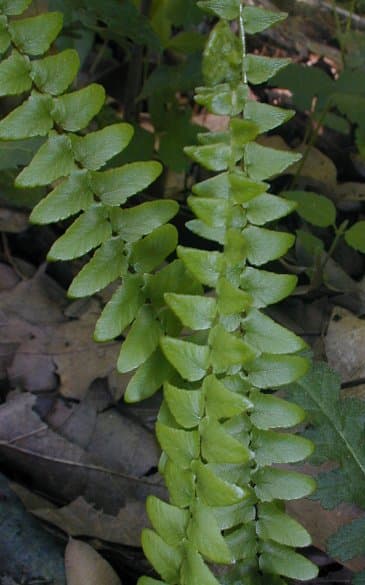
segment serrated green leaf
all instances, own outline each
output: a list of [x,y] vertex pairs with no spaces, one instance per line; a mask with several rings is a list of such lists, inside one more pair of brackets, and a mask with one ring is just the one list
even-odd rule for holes
[[227,215],[228,207],[226,200],[213,198],[199,197],[190,196],[188,199],[188,203],[195,215],[206,223],[211,226],[218,226],[220,227],[225,225]]
[[247,172],[250,178],[257,180],[264,180],[282,173],[291,165],[299,160],[302,155],[288,151],[283,151],[268,147],[265,147],[256,143],[250,143],[245,148],[245,163]]
[[274,431],[256,430],[253,433],[252,447],[255,453],[255,460],[259,466],[265,466],[277,463],[292,463],[301,461],[307,458],[313,453],[314,447],[313,443],[307,439],[293,434],[278,433]]
[[138,272],[150,272],[159,266],[166,258],[170,254],[176,249],[177,241],[178,240],[176,227],[168,224],[158,228],[141,240],[133,244],[130,261],[134,268]]
[[188,294],[202,294],[203,292],[202,286],[198,283],[186,269],[182,261],[180,260],[174,260],[174,261],[166,265],[157,273],[149,276],[146,280],[146,291],[152,302],[157,308],[165,307],[164,293],[168,292],[172,292]]
[[94,203],[94,197],[89,185],[89,179],[87,171],[83,170],[80,171],[76,170],[67,179],[62,182],[42,200],[36,205],[31,214],[30,219],[33,223],[42,224],[47,224],[67,218],[77,213],[82,210],[87,210]]
[[68,260],[80,257],[101,244],[110,238],[112,234],[111,226],[107,219],[107,210],[98,206],[91,208],[77,218],[74,222],[58,240],[52,246],[48,254],[48,259],[52,261],[59,260]]
[[326,197],[309,191],[285,191],[281,194],[288,199],[297,203],[298,204],[296,210],[301,217],[313,225],[321,227],[327,227],[334,224],[336,220],[336,208],[333,202]]
[[281,301],[292,293],[297,283],[297,277],[293,275],[281,274],[277,274],[270,272],[247,267],[244,271],[241,277],[241,286],[243,290],[248,292],[252,299],[253,306],[257,308],[262,308]]
[[146,506],[148,515],[154,529],[164,540],[168,544],[175,547],[180,545],[182,541],[186,536],[186,530],[189,519],[189,511],[181,509],[165,502],[154,496],[151,495],[147,497]]
[[181,564],[183,560],[182,549],[168,545],[160,536],[150,529],[144,529],[142,532],[142,544],[143,550],[147,558],[156,571],[161,575],[163,579],[169,583],[173,582],[174,583],[178,582]]
[[97,341],[107,341],[119,336],[133,320],[144,301],[144,297],[141,290],[142,282],[140,275],[128,275],[123,280],[123,285],[119,287],[105,307],[97,322],[94,336]]
[[221,171],[226,170],[229,166],[233,157],[232,149],[228,144],[221,143],[202,146],[193,146],[185,147],[184,151],[188,156],[208,170],[217,171]]
[[194,549],[190,547],[183,561],[181,569],[181,585],[203,585],[219,585],[218,581],[203,560],[199,553]]
[[225,241],[225,231],[226,231],[224,227],[212,227],[208,225],[204,222],[200,220],[192,220],[185,223],[186,227],[192,232],[196,234],[205,239],[217,242],[223,245]]
[[236,203],[243,204],[247,204],[250,200],[255,198],[265,192],[269,186],[268,184],[257,181],[254,181],[248,178],[243,172],[235,172],[229,174],[230,192],[232,196]]
[[216,285],[223,262],[222,254],[218,252],[207,252],[207,251],[179,246],[177,249],[178,256],[184,263],[186,267],[197,279],[201,283],[213,287]]
[[82,166],[91,170],[97,170],[127,146],[132,138],[134,131],[132,126],[128,124],[122,123],[108,126],[100,130],[90,133],[83,137],[72,136],[72,143],[74,154],[76,159]]
[[299,337],[290,331],[283,327],[261,312],[251,308],[248,312],[248,316],[241,321],[245,332],[245,341],[251,345],[264,353],[279,354],[294,353],[307,347],[306,343]]
[[210,468],[199,461],[194,461],[192,468],[196,476],[196,487],[199,497],[209,506],[228,506],[237,503],[245,498],[247,492],[239,486],[227,482],[216,475]]
[[0,63],[0,96],[17,95],[30,90],[32,86],[32,80],[30,76],[30,64],[28,59],[13,49],[10,56]]
[[126,209],[121,210],[118,214],[114,225],[116,230],[123,238],[126,242],[134,242],[140,239],[145,235],[150,233],[162,225],[168,222],[171,218],[175,216],[178,211],[179,207],[176,201],[164,199],[148,202]]
[[218,302],[218,310],[221,315],[231,315],[243,312],[249,308],[252,302],[251,295],[235,287],[225,278],[220,278],[217,284]]
[[216,312],[216,300],[210,297],[195,295],[181,295],[173,293],[165,293],[165,300],[168,305],[179,318],[184,326],[197,330],[209,329],[212,325]]
[[63,21],[63,17],[61,13],[55,12],[49,12],[23,19],[12,20],[9,24],[9,33],[15,46],[22,52],[29,55],[35,56],[43,54],[47,51],[62,29]]
[[211,330],[209,340],[212,349],[210,358],[210,362],[213,367],[214,371],[219,373],[227,370],[231,365],[244,365],[251,362],[256,356],[256,351],[240,338],[233,334],[226,331],[221,325],[217,325]]
[[263,503],[258,505],[258,520],[256,526],[257,534],[261,540],[272,540],[277,543],[293,547],[305,547],[311,545],[311,537],[305,528],[287,514],[275,503]]
[[233,554],[235,561],[252,558],[256,556],[257,550],[257,539],[255,531],[255,524],[251,521],[249,524],[242,526],[226,535],[225,539],[229,547]]
[[173,461],[168,460],[163,471],[164,477],[169,493],[172,504],[183,508],[191,505],[192,502],[195,497],[195,485],[193,473],[190,469],[183,469]]
[[67,49],[57,54],[49,56],[43,59],[37,60],[31,62],[31,76],[36,87],[42,92],[54,95],[59,95],[66,91],[77,75],[79,69],[80,63],[78,52],[72,49]]
[[295,381],[307,372],[309,365],[308,361],[302,357],[294,356],[264,354],[246,365],[246,368],[249,372],[249,381],[255,386],[262,389],[281,386]]
[[38,136],[45,136],[53,127],[53,120],[51,114],[52,104],[52,100],[50,96],[40,94],[33,92],[29,98],[0,121],[0,140],[18,140]]
[[128,267],[126,257],[123,253],[124,247],[124,243],[118,238],[114,238],[104,243],[95,253],[93,257],[82,269],[74,279],[68,291],[69,296],[75,298],[80,298],[91,295],[104,288],[126,272]]
[[31,187],[47,185],[61,177],[69,176],[72,171],[76,170],[71,144],[69,137],[65,135],[52,135],[40,148],[35,155],[31,162],[17,177],[15,183],[19,187]]
[[156,426],[156,436],[162,448],[170,459],[183,468],[189,468],[192,461],[198,458],[200,449],[199,440],[199,435],[198,431],[192,430],[189,431],[172,428],[157,421]]
[[92,173],[91,178],[91,184],[95,192],[106,205],[117,206],[121,205],[131,196],[147,188],[162,173],[162,165],[156,161],[146,161],[144,162],[138,162],[127,164],[122,167],[102,172]]
[[251,413],[251,419],[253,423],[257,428],[266,430],[272,428],[286,428],[294,426],[302,422],[305,418],[305,411],[297,405],[277,397],[259,392],[255,392],[250,395],[250,399],[254,407]]
[[249,100],[245,105],[244,112],[244,117],[252,121],[257,125],[260,134],[267,132],[283,124],[289,120],[295,115],[295,111],[281,108],[253,100]]
[[251,454],[250,450],[237,440],[230,435],[215,419],[205,419],[200,423],[201,449],[204,460],[210,463],[223,463],[246,464],[251,458]]
[[199,0],[198,5],[201,9],[209,12],[214,14],[219,17],[224,19],[231,20],[235,19],[239,16],[240,10],[240,0]]
[[222,173],[218,175],[197,184],[193,185],[192,189],[193,193],[200,197],[205,198],[218,198],[228,199],[230,194],[229,173]]
[[207,85],[216,85],[225,81],[239,80],[241,72],[241,52],[240,41],[232,31],[228,22],[224,20],[220,20],[215,26],[211,32],[204,52],[203,61],[203,75]]
[[196,427],[199,423],[203,414],[204,404],[204,398],[202,392],[198,390],[188,390],[178,388],[168,383],[166,383],[164,387],[164,397],[171,412],[178,423],[183,427],[188,429]]
[[362,220],[355,223],[350,229],[345,232],[345,239],[348,245],[357,250],[365,254],[365,221]]
[[255,225],[261,226],[268,222],[276,220],[289,214],[296,208],[296,203],[287,201],[283,198],[268,194],[263,194],[250,201],[247,206],[247,218],[249,222]]
[[228,84],[220,84],[213,87],[200,87],[196,88],[195,101],[199,104],[204,106],[213,114],[232,117],[242,113],[248,96],[248,88],[246,84],[234,82],[232,85]]
[[32,0],[0,0],[0,10],[5,14],[9,16],[14,16],[22,14],[31,3]]
[[166,357],[169,361],[176,369],[183,378],[190,381],[197,381],[203,378],[208,366],[209,353],[209,349],[207,346],[197,345],[197,344],[169,337],[161,338],[160,344]]
[[147,360],[145,363],[140,366],[128,384],[124,397],[124,400],[128,403],[135,403],[150,397],[158,390],[159,390],[165,381],[170,378],[173,371],[172,367],[163,355],[161,351],[158,348]]
[[213,375],[208,375],[203,382],[203,391],[205,394],[206,408],[208,416],[217,419],[221,419],[230,418],[246,411],[251,406],[251,402],[244,396],[235,392],[230,391],[224,384]]
[[256,485],[255,490],[257,496],[263,502],[271,502],[276,499],[281,500],[293,500],[308,496],[315,490],[316,484],[312,477],[304,474],[271,467],[265,467],[255,472],[252,479]]
[[282,69],[291,63],[291,59],[283,58],[274,58],[251,54],[246,57],[245,63],[248,79],[250,83],[257,85],[266,82]]
[[242,158],[243,153],[242,148],[243,146],[252,141],[255,140],[259,132],[259,130],[256,124],[249,120],[237,118],[235,118],[230,121],[231,141],[232,145],[237,153],[237,157]]
[[223,564],[229,564],[232,560],[232,555],[223,537],[212,509],[206,506],[198,500],[192,510],[192,517],[188,536],[203,556],[210,561]]
[[265,264],[270,261],[277,259],[284,255],[295,242],[295,237],[289,233],[269,230],[264,228],[249,226],[243,231],[243,235],[246,242],[247,257],[250,263],[256,266],[259,266]]
[[275,24],[287,18],[288,14],[284,12],[274,12],[266,9],[262,9],[257,7],[251,6],[245,6],[243,10],[243,17],[245,25],[245,29],[248,34],[255,34],[263,31]]
[[105,98],[105,91],[101,85],[93,83],[84,88],[54,99],[53,117],[56,123],[62,128],[67,131],[75,132],[86,127],[94,117],[101,109],[104,104]]
[[162,333],[160,325],[156,319],[155,313],[151,307],[147,306],[142,306],[124,342],[118,359],[117,366],[118,371],[122,373],[128,372],[144,363],[156,349],[159,343],[159,340]]
[[271,573],[284,576],[290,578],[302,580],[310,580],[315,578],[318,574],[318,568],[310,560],[295,552],[289,547],[268,541],[263,544],[259,562],[260,569],[265,573]]

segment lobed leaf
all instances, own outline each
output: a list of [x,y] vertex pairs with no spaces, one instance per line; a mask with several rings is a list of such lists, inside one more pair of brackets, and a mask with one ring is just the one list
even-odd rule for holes
[[100,110],[104,104],[105,98],[105,91],[101,85],[93,83],[84,88],[64,95],[54,99],[53,117],[56,123],[63,129],[67,131],[75,132],[85,128]]
[[219,477],[206,465],[199,461],[195,461],[192,465],[192,469],[196,476],[196,486],[197,492],[202,501],[209,506],[227,506],[238,503],[246,497],[247,493],[244,489],[234,484],[228,483]]
[[28,18],[12,20],[9,24],[9,32],[13,43],[21,52],[33,56],[43,55],[49,48],[60,32],[63,24],[63,17],[61,13],[55,12],[49,12]]
[[171,502],[175,505],[183,508],[191,505],[192,502],[195,496],[195,483],[194,476],[191,469],[183,469],[173,461],[168,460],[163,471],[164,475],[164,479],[169,492]]
[[53,121],[51,113],[52,107],[52,98],[47,95],[42,95],[34,91],[28,99],[16,108],[0,121],[0,140],[18,140],[38,136],[46,136],[53,127]]
[[282,355],[276,355],[264,354],[245,366],[249,373],[248,378],[253,385],[263,389],[281,386],[295,381],[307,372],[309,365],[308,361],[302,357]]
[[257,555],[257,538],[255,532],[255,524],[252,522],[239,527],[233,531],[230,532],[224,537],[229,547],[233,554],[235,561],[251,559]]
[[147,188],[162,173],[162,166],[157,161],[147,161],[143,162],[138,162],[127,164],[121,167],[102,172],[91,173],[91,184],[95,192],[106,205],[117,206],[121,205],[131,196]]
[[6,96],[17,95],[30,90],[32,86],[32,80],[30,76],[30,64],[28,59],[15,50],[13,50],[10,56],[0,63],[0,97]]
[[219,582],[204,562],[202,558],[194,548],[190,547],[189,548],[182,564],[181,571],[181,585],[203,585],[219,585]]
[[240,442],[234,438],[214,419],[204,419],[200,424],[199,430],[201,438],[201,450],[204,460],[209,463],[222,463],[245,464],[250,460],[252,455],[249,449]]
[[230,194],[229,173],[222,173],[218,175],[194,185],[193,185],[192,189],[193,193],[203,198],[228,199]]
[[170,378],[173,370],[169,363],[158,348],[138,369],[128,384],[124,397],[125,401],[128,403],[138,402],[150,397],[158,390],[159,390],[165,381]]
[[247,218],[251,224],[260,226],[285,216],[292,212],[296,207],[295,202],[286,201],[284,198],[268,194],[262,194],[247,203]]
[[192,461],[198,458],[200,449],[199,440],[199,435],[198,431],[194,430],[189,431],[172,428],[157,421],[156,426],[156,436],[162,448],[170,459],[178,465],[185,469],[189,468]]
[[124,342],[117,363],[117,368],[119,372],[124,373],[136,368],[145,362],[158,347],[160,337],[162,333],[161,327],[156,318],[155,312],[150,306],[144,305],[141,308]]
[[127,209],[120,210],[114,223],[115,228],[125,241],[130,242],[134,242],[138,240],[143,236],[152,232],[157,228],[166,223],[175,216],[179,208],[175,200],[158,200],[144,203]]
[[263,544],[259,562],[260,569],[264,572],[280,575],[290,578],[302,580],[310,580],[315,578],[318,574],[318,568],[311,561],[295,552],[291,548],[269,541]]
[[38,90],[42,92],[57,96],[65,92],[74,80],[77,75],[80,65],[80,60],[77,51],[71,49],[67,49],[57,54],[46,57],[44,59],[32,61],[30,74],[33,81]]
[[243,10],[243,17],[245,25],[246,32],[249,34],[255,34],[263,31],[275,24],[287,18],[288,14],[284,12],[272,11],[266,9],[262,9],[254,6],[245,6]]
[[175,227],[169,224],[156,228],[151,234],[149,234],[143,239],[133,244],[130,259],[130,261],[134,268],[138,272],[150,272],[159,266],[166,258],[170,254],[176,249],[177,241],[177,231]]
[[249,54],[246,58],[245,65],[249,82],[255,85],[261,84],[269,80],[277,73],[291,62],[291,59],[283,58],[275,58]]
[[242,321],[245,332],[245,341],[252,346],[265,353],[278,354],[294,353],[307,347],[306,343],[299,337],[290,331],[283,327],[261,312],[255,309],[251,309]]
[[221,373],[226,371],[230,366],[237,365],[245,365],[251,362],[257,356],[257,352],[248,344],[239,337],[234,334],[228,332],[220,325],[216,325],[210,332],[209,342],[211,346],[210,364],[211,364],[215,373]]
[[179,548],[173,547],[167,544],[160,536],[150,529],[144,529],[142,532],[142,545],[144,553],[151,564],[162,577],[163,579],[169,583],[173,582],[178,583],[180,569],[183,558],[182,550]]
[[221,171],[225,170],[229,167],[232,157],[232,150],[229,144],[218,143],[202,146],[193,146],[185,147],[184,151],[188,156],[208,170],[217,171]]
[[249,143],[245,149],[245,164],[249,177],[255,180],[263,180],[279,174],[286,170],[289,166],[301,159],[301,154],[278,150],[260,145],[256,143]]
[[223,259],[222,255],[218,252],[209,252],[202,250],[190,248],[186,248],[182,246],[178,246],[177,251],[179,257],[184,263],[186,267],[195,277],[200,283],[213,287],[216,285],[222,265]]
[[229,23],[225,20],[221,20],[215,25],[210,34],[203,56],[203,75],[207,85],[215,85],[227,81],[239,81],[241,72],[240,62],[241,60],[241,48],[239,40],[231,29]]
[[202,393],[198,390],[188,390],[178,388],[168,383],[164,384],[164,397],[169,408],[169,409],[179,425],[187,429],[193,428],[197,426],[202,418],[204,407],[204,398]]
[[253,423],[258,429],[266,430],[272,428],[285,428],[294,426],[302,422],[305,418],[305,411],[297,405],[272,395],[256,391],[250,394],[250,400],[254,406],[250,416]]
[[219,17],[228,20],[232,20],[238,17],[240,12],[240,0],[201,0],[196,4],[202,9],[214,14]]
[[132,126],[128,124],[123,123],[110,125],[100,130],[90,133],[83,137],[76,136],[72,136],[72,143],[75,159],[85,168],[92,170],[97,170],[127,146],[132,138],[134,131]]
[[[255,123],[258,129],[260,134],[267,132],[283,124],[289,120],[295,115],[295,111],[281,108],[253,100],[251,100],[246,102],[244,109],[244,117]],[[246,7],[246,9],[250,8],[254,9],[254,7]]]
[[255,490],[257,496],[263,502],[271,502],[274,500],[293,500],[308,496],[315,490],[316,484],[312,477],[304,474],[271,467],[264,467],[254,473],[252,479],[256,485]]
[[166,357],[179,373],[184,378],[189,381],[197,381],[202,379],[208,367],[209,353],[209,349],[208,347],[170,337],[163,337],[160,342],[161,347]]
[[166,293],[164,296],[165,300],[168,305],[178,317],[184,326],[197,330],[209,329],[212,325],[216,312],[216,303],[215,299],[209,297],[196,295],[182,295],[174,293]]
[[179,546],[185,537],[186,530],[189,518],[189,511],[178,508],[167,503],[152,495],[147,497],[146,507],[148,515],[154,529],[161,537],[168,544],[175,547]]
[[272,503],[262,503],[258,505],[258,520],[256,526],[258,536],[263,540],[271,540],[277,543],[293,547],[305,547],[311,545],[311,537],[305,528],[281,509],[278,504]]
[[204,379],[203,386],[203,392],[205,393],[206,409],[208,417],[219,419],[231,418],[249,409],[253,405],[245,396],[229,390],[222,381],[218,380],[215,376],[209,375]]
[[243,235],[246,242],[247,250],[247,257],[250,263],[256,266],[259,266],[265,264],[270,261],[277,259],[284,255],[295,242],[295,238],[292,234],[284,232],[273,231],[263,228],[250,226],[245,229]]
[[208,560],[216,563],[229,564],[232,560],[232,555],[222,535],[214,513],[211,509],[198,500],[192,511],[192,518],[190,523],[188,536],[196,546],[199,552]]
[[251,267],[246,267],[240,279],[242,289],[250,294],[253,306],[257,308],[262,308],[281,301],[292,293],[297,283],[297,277],[293,275],[281,274],[277,274],[262,270],[258,270]]
[[313,443],[307,439],[293,434],[278,433],[274,431],[260,430],[255,430],[253,436],[252,447],[255,453],[255,460],[259,466],[267,466],[275,463],[292,463],[301,461],[307,458],[313,453],[314,447]]
[[219,279],[217,284],[218,302],[218,310],[221,315],[231,315],[241,313],[249,308],[252,302],[252,297],[247,293],[234,286],[226,279],[223,277]]

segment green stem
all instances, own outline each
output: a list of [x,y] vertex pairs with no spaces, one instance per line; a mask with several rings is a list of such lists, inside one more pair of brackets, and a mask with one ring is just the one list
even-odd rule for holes
[[240,7],[239,26],[240,32],[240,36],[242,48],[242,79],[244,84],[247,84],[247,68],[246,59],[247,55],[246,42],[246,37],[244,20],[243,11],[243,5],[241,1]]

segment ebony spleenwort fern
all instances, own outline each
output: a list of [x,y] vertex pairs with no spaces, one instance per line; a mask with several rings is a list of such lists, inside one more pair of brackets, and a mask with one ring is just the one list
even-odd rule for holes
[[[208,585],[219,583],[207,563],[235,564],[235,582],[267,585],[284,583],[280,575],[307,580],[316,574],[315,566],[291,549],[311,542],[305,530],[285,513],[282,502],[309,494],[314,488],[310,478],[271,465],[302,460],[312,451],[312,444],[306,439],[274,430],[292,426],[303,420],[303,410],[265,391],[296,380],[307,368],[306,359],[293,355],[305,346],[300,339],[272,321],[259,310],[288,296],[295,286],[295,277],[263,271],[258,267],[283,255],[293,243],[293,236],[261,227],[291,212],[292,203],[267,193],[266,179],[280,172],[297,159],[295,155],[262,147],[254,141],[258,135],[286,121],[288,112],[248,100],[248,83],[263,83],[287,62],[246,54],[245,35],[261,31],[284,16],[240,5],[240,0],[205,0],[199,3],[220,18],[209,37],[204,62],[207,87],[198,88],[196,100],[214,113],[231,117],[227,131],[200,135],[201,145],[187,149],[189,156],[210,170],[222,173],[195,186],[189,202],[197,218],[188,224],[191,230],[222,245],[220,253],[179,247],[179,259],[159,269],[166,257],[176,249],[177,230],[166,222],[177,212],[176,202],[163,200],[121,209],[127,199],[147,187],[162,170],[157,162],[134,163],[101,172],[100,168],[127,145],[133,134],[129,124],[117,124],[88,134],[85,129],[104,104],[104,90],[97,84],[69,92],[79,66],[77,54],[71,50],[43,57],[61,30],[62,18],[57,12],[13,20],[27,8],[31,0],[0,0],[0,50],[5,55],[0,65],[0,95],[23,95],[23,103],[0,122],[0,140],[19,140],[43,135],[46,140],[16,181],[19,187],[50,185],[52,191],[31,213],[34,222],[46,223],[79,215],[62,237],[54,243],[48,258],[66,261],[97,250],[72,283],[69,292],[74,297],[92,294],[122,276],[122,283],[102,313],[96,327],[96,338],[101,341],[116,338],[130,326],[117,363],[121,372],[136,370],[126,391],[126,399],[133,402],[151,395],[164,383],[164,400],[157,425],[157,435],[163,449],[160,467],[171,495],[169,504],[151,496],[146,504],[154,530],[143,531],[144,552],[164,581],[142,577],[139,584]],[[237,19],[240,35],[235,35],[229,21]]]

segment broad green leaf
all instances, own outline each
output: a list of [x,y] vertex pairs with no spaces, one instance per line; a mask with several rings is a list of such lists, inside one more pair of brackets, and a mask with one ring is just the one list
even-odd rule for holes
[[255,530],[255,524],[251,522],[242,526],[241,526],[235,530],[228,533],[225,537],[225,539],[229,547],[233,554],[235,561],[253,558],[257,555],[257,538]]
[[299,337],[290,331],[283,327],[261,312],[251,308],[248,313],[247,317],[242,320],[242,324],[245,332],[245,341],[254,347],[263,352],[274,354],[279,354],[294,353],[307,347],[306,343]]
[[253,475],[252,479],[256,485],[255,491],[259,499],[264,502],[270,502],[276,499],[281,500],[290,500],[299,499],[307,496],[314,492],[316,485],[312,477],[301,473],[270,467],[267,467],[257,470]]
[[362,220],[355,223],[350,229],[345,232],[345,239],[348,245],[349,245],[356,250],[361,251],[359,252],[365,253],[365,221]]
[[225,227],[212,227],[208,225],[204,222],[200,220],[192,220],[185,223],[186,227],[192,232],[203,238],[220,243],[222,246],[225,242]]
[[108,126],[100,130],[90,133],[83,137],[73,136],[72,142],[75,158],[82,166],[91,170],[97,170],[127,146],[131,139],[134,131],[132,126],[128,124],[122,123]]
[[229,173],[222,173],[218,175],[197,184],[193,185],[192,189],[193,193],[200,197],[205,198],[228,199],[230,195]]
[[217,325],[211,330],[209,340],[212,349],[210,358],[210,362],[213,367],[213,370],[218,373],[226,371],[230,366],[237,365],[244,365],[251,362],[257,355],[256,351],[246,343],[242,339],[231,333],[228,333],[221,325]]
[[168,224],[158,228],[141,240],[133,244],[130,261],[134,268],[138,272],[150,272],[159,266],[166,258],[170,254],[176,249],[177,241],[178,240],[176,227]]
[[268,57],[250,54],[246,58],[245,63],[249,82],[255,85],[266,82],[282,69],[291,63],[291,59],[277,58]]
[[196,476],[196,487],[199,497],[209,506],[228,506],[239,502],[244,499],[247,494],[243,489],[236,485],[227,482],[217,476],[210,468],[199,461],[195,461],[192,465],[192,469]]
[[301,159],[301,154],[291,152],[287,151],[283,151],[268,147],[265,147],[256,143],[250,143],[245,148],[245,163],[247,172],[250,178],[257,180],[264,180],[282,173],[291,165]]
[[173,370],[169,363],[158,348],[148,359],[145,363],[140,366],[130,381],[125,392],[124,398],[127,403],[134,403],[148,398],[154,394],[172,374]]
[[243,235],[247,246],[247,257],[250,263],[256,266],[259,266],[265,264],[270,261],[279,258],[284,255],[295,242],[295,237],[289,233],[269,230],[264,228],[250,226],[243,231]]
[[31,187],[47,185],[59,178],[70,175],[72,171],[76,170],[70,138],[65,135],[57,135],[53,134],[49,138],[46,143],[42,145],[30,163],[18,176],[15,183],[19,187]]
[[67,179],[62,182],[42,200],[36,205],[31,214],[30,219],[33,223],[42,224],[47,224],[67,218],[77,213],[82,210],[87,210],[94,203],[94,197],[89,185],[89,180],[87,171],[83,170],[75,170]]
[[274,431],[258,430],[254,430],[253,435],[252,448],[255,453],[255,462],[260,466],[265,466],[277,463],[292,463],[304,460],[310,456],[313,452],[314,446],[312,442],[302,437],[292,434],[279,433]]
[[0,10],[5,14],[9,16],[14,16],[22,14],[31,3],[32,0],[0,0]]
[[0,97],[4,96],[17,95],[30,90],[32,86],[32,80],[30,76],[30,63],[25,57],[16,51],[14,49],[9,57],[0,63]]
[[163,351],[166,357],[169,361],[176,369],[182,377],[189,381],[197,381],[202,379],[208,367],[209,353],[209,347],[168,337],[163,337],[160,342]]
[[232,84],[220,84],[213,87],[197,87],[196,90],[195,101],[199,104],[205,106],[208,110],[214,114],[224,116],[235,116],[242,113],[248,96],[248,88],[246,84],[236,82]]
[[333,202],[325,196],[307,191],[285,191],[281,194],[288,199],[297,203],[297,207],[296,210],[301,217],[313,225],[321,227],[327,227],[335,224],[336,218],[336,208]]
[[318,568],[313,563],[303,556],[295,552],[290,548],[270,541],[263,543],[259,563],[260,569],[265,573],[272,573],[278,575],[282,575],[289,578],[303,580],[308,580],[315,579],[318,574]]
[[199,428],[201,439],[201,445],[202,455],[205,461],[209,463],[226,463],[243,464],[248,462],[251,458],[251,454],[250,450],[234,438],[214,419],[204,419],[201,423]]
[[45,136],[53,127],[53,120],[51,115],[52,101],[52,97],[33,92],[29,98],[0,121],[0,140],[18,140],[38,136]]
[[268,184],[257,181],[254,181],[248,178],[244,173],[235,171],[234,173],[230,173],[229,177],[230,189],[231,194],[236,203],[245,204],[251,200],[262,194],[266,191],[269,186]]
[[77,218],[74,222],[58,240],[52,246],[48,254],[48,259],[52,261],[59,260],[68,260],[80,257],[109,239],[112,235],[111,226],[107,219],[107,211],[102,207],[94,206]]
[[170,459],[179,465],[183,468],[189,468],[192,461],[198,458],[200,448],[198,431],[193,430],[189,431],[172,428],[157,421],[156,426],[156,436],[162,448]]
[[147,558],[156,571],[161,575],[163,579],[169,583],[178,583],[179,577],[180,569],[183,558],[182,550],[179,548],[173,547],[167,544],[160,536],[150,529],[144,529],[142,532],[142,544],[143,550]]
[[165,300],[168,305],[180,319],[184,326],[188,327],[195,330],[200,330],[209,329],[212,325],[216,312],[216,300],[210,297],[195,295],[181,295],[173,293],[165,293]]
[[197,280],[203,284],[214,287],[219,277],[219,273],[222,267],[223,260],[222,255],[218,252],[212,252],[179,246],[177,249],[178,256],[184,263],[187,269],[194,275]]
[[263,389],[285,385],[295,381],[307,372],[309,364],[307,360],[301,357],[296,356],[278,355],[263,354],[262,356],[247,364],[246,368],[249,372],[249,381],[255,386]]
[[245,29],[248,34],[255,34],[263,31],[275,24],[287,18],[288,14],[284,12],[275,12],[265,9],[258,8],[253,6],[245,6],[243,10],[243,17],[245,25]]
[[151,298],[152,302],[158,309],[166,306],[164,295],[167,292],[172,292],[190,294],[202,294],[203,292],[202,286],[197,282],[187,270],[181,260],[175,260],[165,266],[156,274],[150,275],[146,278],[146,293]]
[[121,205],[131,196],[147,188],[161,174],[162,166],[156,161],[146,161],[144,162],[138,162],[127,164],[122,167],[102,172],[92,173],[91,178],[91,185],[95,192],[106,205],[117,206]]
[[97,322],[94,336],[96,341],[107,341],[119,336],[133,320],[144,301],[144,297],[141,290],[142,281],[140,275],[129,275],[123,279],[123,285],[119,287],[105,307]]
[[184,148],[184,151],[188,156],[208,170],[217,171],[221,171],[226,170],[229,166],[233,157],[232,149],[228,144],[221,143],[202,146],[189,146]]
[[246,311],[250,306],[252,302],[251,295],[235,287],[226,279],[222,277],[219,280],[217,284],[218,302],[218,310],[221,315],[230,315]]
[[187,429],[196,427],[202,418],[204,406],[204,397],[201,391],[197,390],[188,390],[178,388],[168,383],[164,384],[164,397],[171,412],[179,425]]
[[230,121],[231,140],[232,144],[240,159],[243,153],[241,148],[248,143],[255,140],[259,132],[258,126],[253,122],[249,120],[239,118],[235,118]]
[[126,242],[134,242],[138,240],[143,236],[150,233],[162,225],[168,222],[171,218],[175,216],[178,211],[179,207],[176,201],[164,199],[143,203],[127,209],[120,210],[115,221],[115,229],[123,238]]
[[74,279],[68,291],[69,296],[75,298],[80,298],[91,295],[104,288],[127,271],[127,259],[123,253],[124,249],[124,243],[118,238],[114,238],[104,243],[101,247],[97,249],[93,257],[82,269]]
[[228,205],[226,200],[222,199],[199,197],[190,196],[188,199],[188,203],[195,215],[206,223],[211,226],[224,226],[227,217]]
[[49,56],[41,60],[36,60],[31,62],[31,76],[36,87],[42,92],[54,95],[59,95],[66,91],[77,75],[80,64],[78,53],[72,49],[67,49],[57,54]]
[[154,529],[164,540],[167,544],[178,547],[186,536],[186,530],[189,519],[189,511],[181,509],[165,502],[154,496],[151,495],[147,497],[146,506],[148,515]]
[[221,18],[229,20],[234,20],[239,16],[240,10],[240,0],[199,0],[198,5],[201,9],[212,13]]
[[231,133],[227,130],[223,131],[214,131],[199,133],[197,135],[198,142],[202,145],[208,145],[219,144],[223,143],[228,144],[230,143]]
[[167,486],[172,504],[183,508],[191,505],[196,496],[195,495],[195,482],[193,472],[189,469],[183,469],[173,461],[168,460],[166,464],[163,472],[166,485]]
[[254,407],[250,415],[253,423],[257,428],[267,430],[273,428],[285,428],[294,426],[302,422],[305,418],[305,411],[297,405],[272,395],[259,392],[250,393],[250,399]]
[[23,19],[12,20],[9,26],[9,32],[13,42],[22,53],[34,56],[43,54],[47,51],[62,29],[63,21],[63,17],[61,13],[55,12],[48,12],[39,15]]
[[363,555],[365,548],[365,517],[360,517],[347,524],[341,526],[337,533],[331,536],[328,541],[328,549],[330,554],[335,558],[344,561]]
[[232,561],[232,555],[223,537],[212,509],[206,506],[198,500],[192,510],[192,518],[190,523],[188,536],[203,556],[210,561],[217,563],[228,564]]
[[241,50],[240,41],[232,31],[228,22],[222,19],[211,31],[204,53],[203,60],[203,75],[208,86],[215,85],[225,81],[239,81],[241,72]]
[[267,194],[263,194],[250,201],[247,206],[247,218],[249,222],[255,225],[261,226],[268,222],[278,219],[287,215],[293,211],[297,205],[293,202],[287,201],[283,198],[273,195]]
[[118,371],[122,373],[128,372],[144,363],[157,348],[162,331],[155,314],[152,308],[148,306],[142,306],[124,342],[118,359],[117,366]]
[[222,382],[212,375],[208,375],[203,382],[203,390],[205,394],[206,408],[208,416],[213,418],[220,419],[230,418],[246,411],[252,404],[245,396],[231,391],[226,388]]
[[186,555],[184,558],[181,569],[181,585],[219,585],[219,582],[207,566],[198,552],[193,548],[189,547]]
[[272,540],[280,544],[295,547],[305,547],[311,545],[311,537],[305,528],[282,510],[277,504],[271,503],[262,503],[258,505],[258,520],[256,526],[257,534],[261,540]]
[[9,33],[7,29],[7,19],[5,15],[0,15],[0,53],[4,53],[8,50],[11,40]]
[[254,496],[252,497],[248,497],[243,501],[231,506],[215,507],[213,510],[221,530],[229,529],[242,524],[246,524],[255,519],[255,504],[256,500]]
[[283,124],[289,120],[295,115],[295,111],[281,108],[253,100],[251,100],[246,103],[244,110],[244,117],[252,121],[257,125],[260,134],[267,132]]
[[297,277],[293,275],[282,274],[278,274],[262,270],[255,269],[251,267],[246,267],[241,277],[241,286],[243,290],[248,292],[251,296],[253,305],[257,308],[262,308],[275,303],[279,302],[291,294],[295,288],[297,283]]
[[105,91],[101,85],[93,83],[84,88],[54,99],[54,103],[53,116],[56,123],[65,130],[75,132],[86,127],[94,117],[101,109],[104,104],[105,98]]

